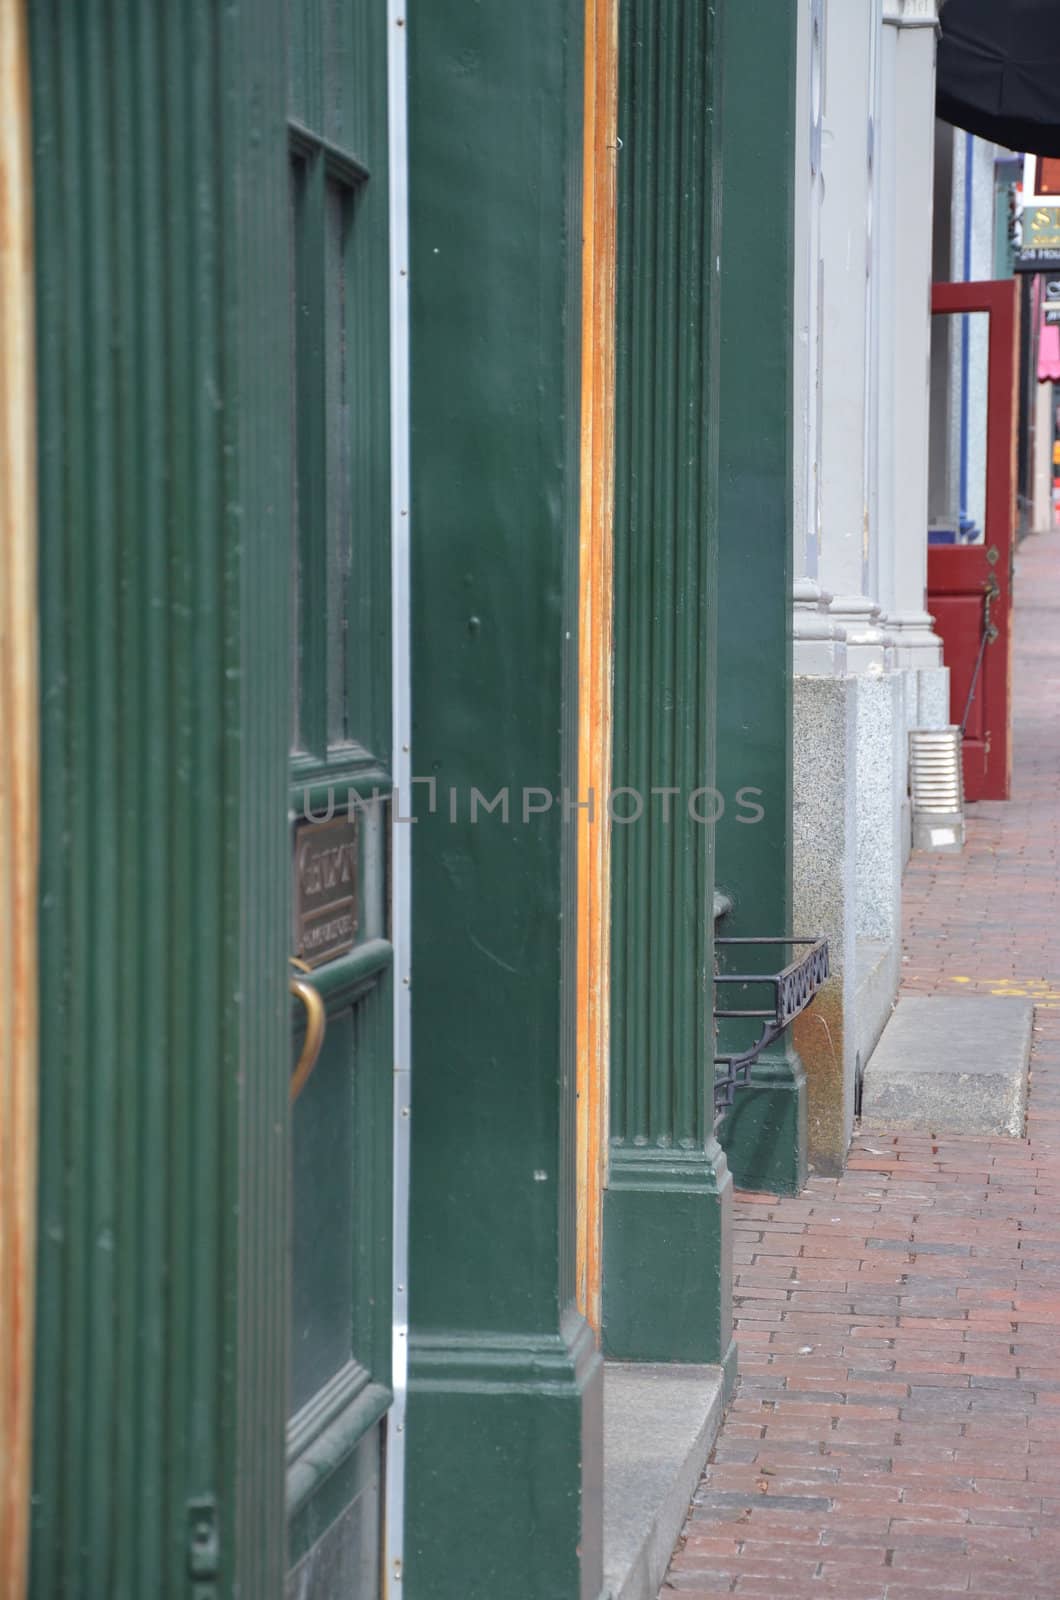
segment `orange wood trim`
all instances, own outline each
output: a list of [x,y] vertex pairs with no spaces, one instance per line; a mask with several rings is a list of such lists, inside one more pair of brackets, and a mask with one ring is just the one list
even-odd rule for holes
[[22,1600],[26,1590],[31,1461],[33,1320],[35,1280],[37,1093],[37,961],[38,751],[35,415],[31,161],[28,56],[24,0],[0,0],[0,750],[0,1074],[0,1593],[8,1600]]
[[577,1298],[580,1311],[600,1333],[602,1234],[602,1191],[606,1181],[608,1098],[610,931],[610,831],[606,807],[611,768],[612,587],[616,139],[618,62],[618,0],[586,0],[583,240],[579,695],[579,800],[593,796],[593,812],[579,811],[578,838]]

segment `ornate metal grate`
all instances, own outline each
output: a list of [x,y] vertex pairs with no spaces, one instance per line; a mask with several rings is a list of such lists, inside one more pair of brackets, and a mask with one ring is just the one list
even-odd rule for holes
[[[776,973],[739,973],[715,972],[715,1024],[722,1019],[758,1020],[762,1023],[759,1036],[753,1047],[738,1053],[716,1056],[714,1089],[715,1125],[719,1123],[733,1103],[736,1088],[749,1082],[750,1068],[766,1048],[778,1038],[794,1019],[811,1001],[829,975],[828,943],[826,938],[718,937],[714,944],[721,949],[807,946],[805,953]],[[718,1005],[717,985],[742,985],[771,991],[773,1005],[747,1008],[727,1008]]]

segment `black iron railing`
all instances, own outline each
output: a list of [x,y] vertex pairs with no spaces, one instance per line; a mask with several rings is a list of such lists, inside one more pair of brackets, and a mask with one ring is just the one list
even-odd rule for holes
[[[715,1023],[723,1019],[759,1021],[761,1025],[758,1039],[748,1050],[715,1056],[714,1104],[716,1125],[733,1104],[736,1088],[748,1084],[751,1066],[812,1000],[829,975],[828,943],[826,938],[717,937],[714,944],[720,953],[740,947],[750,949],[806,947],[805,952],[779,971],[747,973],[715,972]],[[768,1005],[734,1008],[719,1006],[718,985],[740,985],[770,992],[772,1003]]]

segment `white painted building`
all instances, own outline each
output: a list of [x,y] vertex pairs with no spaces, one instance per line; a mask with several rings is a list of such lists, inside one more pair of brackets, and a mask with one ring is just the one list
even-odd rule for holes
[[853,1126],[857,1078],[889,1015],[900,977],[901,871],[910,847],[907,759],[909,730],[949,724],[948,674],[926,604],[929,459],[934,106],[937,11],[935,0],[801,0],[796,204],[795,359],[795,921],[828,933],[833,961],[830,1001],[809,1013],[795,1036],[807,1070],[810,1160],[821,1170],[839,1170]]

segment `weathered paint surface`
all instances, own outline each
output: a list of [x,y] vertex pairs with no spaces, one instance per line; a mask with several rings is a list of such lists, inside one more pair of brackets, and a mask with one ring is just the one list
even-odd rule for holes
[[[816,931],[792,928],[792,642],[792,304],[775,286],[791,282],[793,240],[796,7],[777,7],[768,0],[743,0],[726,10],[722,39],[726,132],[723,160],[722,296],[717,727],[718,787],[727,802],[717,830],[717,884],[733,904],[719,932],[752,937]],[[781,1040],[755,1064],[750,1088],[740,1088],[720,1135],[737,1185],[755,1190],[795,1193],[806,1175],[805,1076],[792,1046]],[[745,1026],[728,1024],[720,1032],[722,1048],[744,1048],[753,1041]],[[774,971],[792,959],[792,950],[777,946],[766,953]],[[769,217],[769,248],[762,248],[762,216]],[[762,814],[738,804],[740,791]]]
[[287,1153],[289,862],[287,827],[289,472],[288,199],[282,4],[147,1],[134,7],[41,0],[31,7],[39,405],[42,799],[40,1208],[31,1593],[129,1600],[194,1591],[197,1600],[279,1596],[285,1571],[284,1435],[287,1376]]
[[37,906],[39,758],[32,204],[28,62],[24,0],[0,0],[0,749],[0,1068],[0,1594],[18,1600],[25,1592],[29,1511],[36,1205],[38,999],[37,994]]
[[[577,757],[581,272],[584,7],[574,2],[459,1],[409,10],[411,195],[414,771],[438,781],[436,812],[420,789],[413,838],[413,1095],[407,1589],[409,1600],[597,1598],[602,1587],[599,1478],[601,1365],[576,1304],[576,827],[563,815],[563,787],[573,795]],[[490,800],[507,788],[510,813],[470,813],[472,788]],[[523,820],[522,790],[541,808]]]
[[852,1120],[851,1089],[844,1076],[844,1030],[850,1023],[844,1012],[842,979],[829,978],[812,1003],[792,1024],[793,1043],[801,1058],[812,1065],[807,1077],[807,1144],[815,1172],[838,1175],[844,1170]]
[[616,421],[614,786],[636,791],[618,802],[612,842],[613,929],[610,1156],[604,1219],[603,1338],[606,1352],[627,1360],[721,1361],[730,1355],[731,1178],[713,1133],[711,1044],[713,829],[691,815],[708,816],[714,775],[718,394],[718,210],[720,199],[716,10],[693,0],[660,8],[643,0],[623,0],[620,35]]

